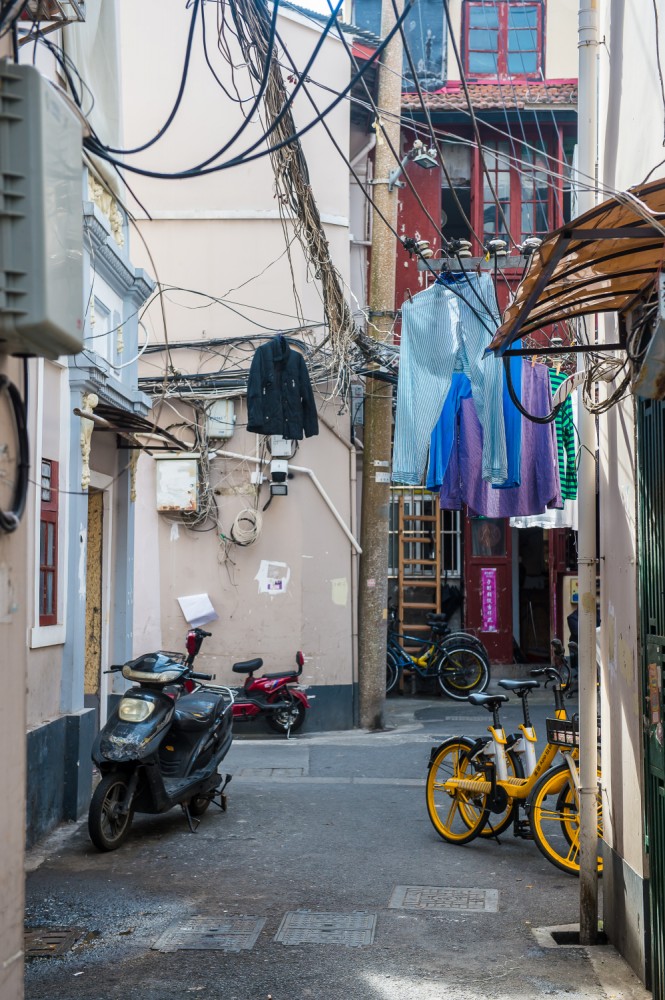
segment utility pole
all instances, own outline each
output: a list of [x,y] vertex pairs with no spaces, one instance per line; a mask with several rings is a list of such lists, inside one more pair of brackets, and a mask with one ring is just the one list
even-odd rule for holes
[[[585,409],[582,387],[579,391],[579,431],[580,435],[578,560],[579,608],[578,636],[579,640],[580,772],[580,944],[591,945],[596,943],[598,926],[597,829],[597,705],[596,626],[596,425],[595,416]],[[579,178],[578,209],[580,214],[592,208],[596,201],[595,183],[597,160],[597,58],[599,39],[598,0],[580,0],[578,42],[579,67],[578,128],[578,162]]]
[[[359,704],[361,725],[372,730],[382,728],[385,697],[386,667],[387,597],[392,411],[392,385],[371,376],[366,377],[366,394],[364,406],[363,472],[361,518],[361,555],[359,569]],[[375,123],[377,138],[374,169],[374,198],[369,309],[370,333],[375,339],[386,340],[394,325],[396,238],[379,214],[379,210],[395,230],[397,222],[398,187],[389,188],[389,175],[396,165],[390,146],[400,150],[400,129],[402,58],[401,34],[396,33],[384,52],[379,68],[378,107],[391,114],[391,119]],[[392,0],[382,0],[381,34],[386,37],[394,25],[397,15]],[[402,9],[403,0],[397,0],[398,12]]]

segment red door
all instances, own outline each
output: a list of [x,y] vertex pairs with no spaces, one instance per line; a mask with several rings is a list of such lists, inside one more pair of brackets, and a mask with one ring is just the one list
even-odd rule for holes
[[466,516],[465,521],[465,554],[466,626],[480,636],[489,653],[493,663],[512,663],[513,658],[512,595],[512,564],[511,533],[508,519],[472,518]]

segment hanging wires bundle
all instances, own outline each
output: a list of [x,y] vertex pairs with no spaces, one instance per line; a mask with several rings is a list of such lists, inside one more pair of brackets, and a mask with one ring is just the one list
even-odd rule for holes
[[257,540],[261,533],[263,521],[262,515],[258,509],[248,507],[241,510],[236,516],[229,530],[229,535],[233,542],[240,546],[247,546],[252,544]]

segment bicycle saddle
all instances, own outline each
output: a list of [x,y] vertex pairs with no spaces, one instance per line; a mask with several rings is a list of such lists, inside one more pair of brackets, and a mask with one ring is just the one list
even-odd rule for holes
[[469,694],[467,699],[471,704],[485,708],[492,712],[498,709],[501,704],[509,700],[507,695],[500,694],[490,695],[477,693]]
[[534,689],[540,687],[540,682],[536,680],[522,679],[511,680],[509,679],[502,679],[497,683],[506,690],[515,692],[521,698]]
[[448,615],[441,613],[427,613],[427,622],[434,622],[444,624],[448,623]]

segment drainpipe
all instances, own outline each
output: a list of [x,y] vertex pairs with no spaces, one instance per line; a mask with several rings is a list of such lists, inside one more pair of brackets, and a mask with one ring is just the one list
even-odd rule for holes
[[[580,945],[596,944],[598,927],[597,832],[596,798],[597,792],[597,688],[596,641],[596,417],[585,409],[580,387],[579,410],[579,431],[580,435],[578,564],[579,600],[580,814]],[[578,195],[578,208],[580,215],[594,206],[597,198],[592,184],[597,168],[597,58],[599,40],[598,0],[580,0],[578,40],[579,71],[578,122],[578,163],[580,187]]]

